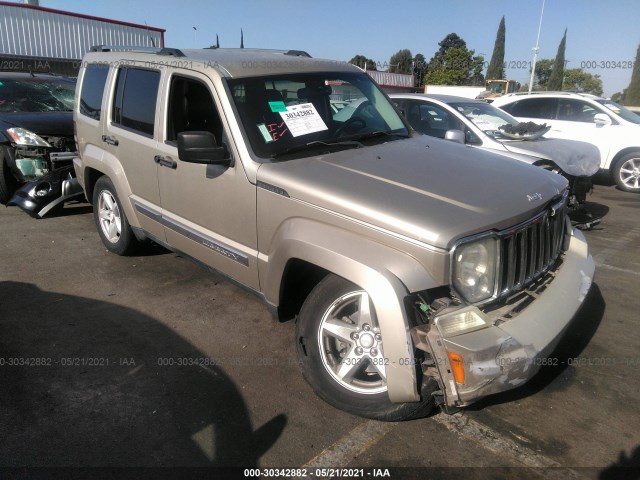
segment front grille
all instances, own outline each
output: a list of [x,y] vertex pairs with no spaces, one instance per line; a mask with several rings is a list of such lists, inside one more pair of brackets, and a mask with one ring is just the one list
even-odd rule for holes
[[562,252],[566,230],[565,224],[566,218],[566,194],[561,201],[557,202],[549,208],[524,223],[500,233],[500,253],[501,265],[498,283],[498,298],[503,298],[525,288],[554,266]]

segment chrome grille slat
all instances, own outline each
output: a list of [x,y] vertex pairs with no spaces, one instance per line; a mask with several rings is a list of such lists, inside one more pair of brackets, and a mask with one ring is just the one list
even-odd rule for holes
[[499,234],[501,257],[503,264],[500,269],[501,275],[497,298],[501,298],[523,289],[555,265],[556,261],[561,253],[565,233],[566,197],[563,201],[558,203],[524,223]]

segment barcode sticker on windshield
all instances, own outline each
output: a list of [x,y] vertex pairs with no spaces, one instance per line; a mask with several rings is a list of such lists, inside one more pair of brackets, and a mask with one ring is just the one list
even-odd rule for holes
[[306,103],[304,104],[288,106],[285,112],[279,112],[282,118],[286,124],[293,137],[296,137],[320,131],[327,130],[328,128],[312,103]]

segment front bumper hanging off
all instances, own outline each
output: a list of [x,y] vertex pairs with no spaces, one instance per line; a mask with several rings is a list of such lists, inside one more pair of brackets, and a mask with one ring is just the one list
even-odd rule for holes
[[19,207],[33,217],[41,218],[55,209],[62,206],[66,201],[83,198],[84,193],[74,173],[73,165],[60,167],[37,179],[27,183],[18,190],[7,205],[14,205]]
[[564,332],[582,304],[590,288],[594,274],[595,266],[584,237],[580,231],[574,229],[562,263],[545,289],[525,308],[514,317],[502,322],[496,322],[475,307],[463,307],[484,319],[488,326],[458,335],[447,335],[441,325],[448,316],[459,313],[461,309],[438,316],[430,324],[413,328],[411,332],[415,347],[426,352],[432,357],[431,371],[437,369],[444,404],[448,407],[461,407],[473,403],[486,396],[515,388],[525,383],[535,375],[543,365],[550,364],[546,359],[559,342]]

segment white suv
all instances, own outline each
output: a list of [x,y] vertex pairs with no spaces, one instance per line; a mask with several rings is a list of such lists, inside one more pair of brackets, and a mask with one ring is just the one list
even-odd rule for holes
[[586,141],[594,144],[599,148],[601,156],[601,169],[610,171],[613,179],[621,189],[631,192],[640,192],[640,116],[614,102],[593,95],[567,92],[534,92],[533,94],[519,93],[511,94],[495,99],[493,104],[509,113],[522,121],[533,121],[539,123],[543,121],[552,127],[546,136],[552,138],[562,138]]

